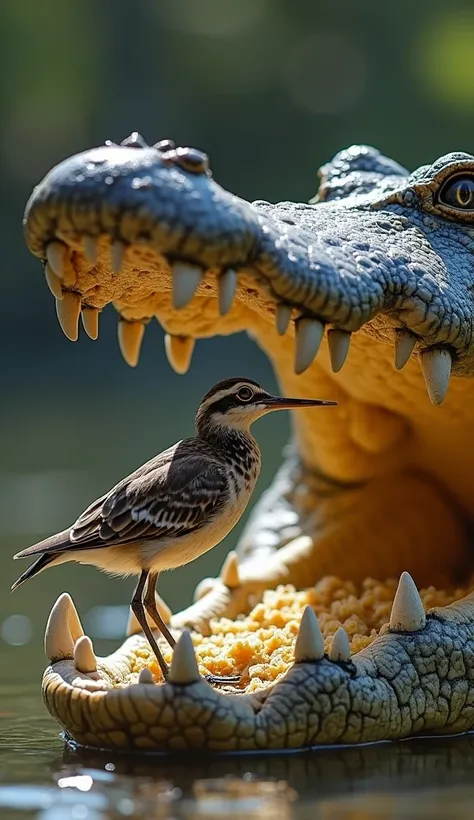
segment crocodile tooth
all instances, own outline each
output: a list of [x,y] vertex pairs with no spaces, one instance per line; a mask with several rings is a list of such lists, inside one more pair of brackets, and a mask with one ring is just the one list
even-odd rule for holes
[[85,674],[89,674],[97,671],[97,659],[95,655],[91,639],[88,636],[84,635],[75,643],[73,656],[76,669],[80,672]]
[[199,680],[200,676],[195,655],[191,636],[188,631],[184,631],[179,638],[175,646],[169,672],[169,682],[175,684],[190,684]]
[[157,609],[165,624],[169,625],[171,621],[172,615],[172,611],[170,607],[166,603],[156,592],[155,595],[155,601]]
[[295,360],[294,369],[296,374],[301,374],[310,366],[317,353],[323,337],[324,329],[323,324],[316,319],[302,318],[297,320],[296,325],[296,339]]
[[195,338],[188,336],[181,336],[165,334],[164,340],[165,346],[165,352],[169,363],[176,373],[182,375],[186,373],[189,369],[195,344]]
[[200,267],[183,262],[175,262],[172,267],[172,291],[173,307],[176,309],[183,309],[192,299],[198,286],[202,280],[203,272]]
[[71,633],[69,621],[69,611],[72,600],[67,593],[63,593],[58,598],[52,608],[45,629],[44,648],[46,656],[51,662],[66,658],[73,658],[74,646],[74,641]]
[[276,330],[278,335],[282,336],[286,333],[289,323],[291,319],[292,308],[288,305],[284,304],[279,304],[276,308],[275,320],[276,324]]
[[68,291],[64,291],[62,299],[56,299],[56,310],[58,319],[61,327],[66,337],[72,341],[77,341],[78,337],[78,327],[79,317],[81,310],[81,299],[78,293]]
[[[169,625],[172,617],[172,611],[163,599],[155,592],[155,601],[157,609],[165,624]],[[130,608],[129,618],[127,624],[126,631],[127,637],[142,632],[142,628],[132,610]],[[147,622],[151,629],[156,629],[156,625],[148,614],[146,613]]]
[[346,662],[350,661],[351,654],[349,638],[344,628],[343,627],[339,627],[334,635],[328,655],[329,659],[335,662]]
[[222,316],[226,315],[231,309],[237,286],[237,272],[233,269],[229,268],[225,272],[221,274],[218,280],[218,300],[219,314]]
[[65,247],[62,242],[53,241],[48,244],[46,251],[46,258],[52,270],[58,277],[62,279],[64,275],[64,259]]
[[111,263],[113,272],[117,274],[120,273],[123,264],[125,252],[125,244],[119,240],[114,240],[111,245]]
[[125,361],[129,366],[134,367],[138,364],[141,346],[145,329],[145,324],[140,321],[128,321],[120,318],[118,325],[118,342],[123,357]]
[[311,606],[307,605],[303,612],[297,637],[294,651],[295,663],[299,663],[307,661],[316,661],[321,660],[324,656],[324,641],[316,614]]
[[97,242],[96,238],[88,235],[84,235],[83,239],[85,254],[88,260],[94,265],[96,264],[97,260]]
[[206,577],[199,582],[194,591],[193,596],[193,601],[196,602],[202,598],[214,589],[219,582],[217,578]]
[[88,307],[82,310],[81,317],[83,326],[88,336],[93,340],[97,340],[99,333],[99,309]]
[[64,295],[62,287],[62,281],[54,272],[51,267],[49,263],[46,263],[44,271],[46,282],[53,296],[58,300],[62,300]]
[[433,348],[423,351],[420,355],[420,363],[428,394],[431,401],[434,405],[440,405],[445,397],[448,388],[452,364],[452,358],[450,352],[444,348]]
[[400,371],[406,364],[410,358],[417,340],[413,334],[403,329],[398,329],[395,333],[395,368]]
[[426,624],[426,617],[424,607],[420,596],[416,586],[411,576],[408,572],[403,572],[400,577],[398,587],[394,599],[391,612],[389,627],[391,632],[416,632],[424,628]]
[[150,669],[145,666],[140,671],[138,679],[139,684],[149,685],[154,683],[153,676]]
[[224,585],[231,589],[237,588],[241,583],[239,572],[237,555],[235,551],[230,551],[227,556],[222,567],[220,577]]
[[349,351],[351,338],[351,333],[342,330],[334,329],[330,329],[328,332],[328,342],[332,371],[335,373],[339,372],[344,364]]
[[68,595],[69,599],[68,620],[69,628],[74,644],[84,635],[84,631],[76,608],[74,603],[72,599]]

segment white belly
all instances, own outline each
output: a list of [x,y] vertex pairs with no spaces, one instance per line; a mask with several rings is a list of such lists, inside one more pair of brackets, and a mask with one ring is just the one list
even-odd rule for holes
[[150,543],[141,544],[140,549],[141,558],[146,569],[152,569],[158,572],[167,569],[174,569],[188,563],[219,544],[237,523],[247,505],[239,504],[238,509],[231,510],[222,521],[222,516],[218,516],[200,529],[182,537]]
[[232,498],[225,512],[221,511],[200,529],[182,537],[156,540],[149,539],[122,546],[108,546],[98,549],[72,551],[59,554],[54,563],[59,564],[71,560],[83,564],[93,565],[111,574],[120,576],[137,575],[144,569],[158,572],[183,566],[219,544],[232,529],[241,517],[246,508],[254,487],[254,481],[251,487],[247,486]]

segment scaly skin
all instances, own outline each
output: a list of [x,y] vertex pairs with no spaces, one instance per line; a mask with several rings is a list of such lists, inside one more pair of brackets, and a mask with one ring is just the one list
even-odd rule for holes
[[43,687],[46,706],[76,741],[87,746],[165,750],[178,750],[204,748],[221,751],[279,750],[334,743],[357,743],[400,738],[419,733],[456,733],[470,729],[474,723],[474,600],[470,595],[456,605],[430,610],[425,628],[413,634],[396,634],[387,632],[349,662],[335,663],[326,657],[314,662],[299,660],[280,683],[253,695],[228,695],[214,689],[195,671],[189,684],[127,684],[131,671],[131,660],[144,640],[139,636],[132,637],[112,656],[99,662],[100,682],[126,688],[96,689],[87,675],[78,673],[73,659],[56,661],[45,673]]
[[[53,169],[34,191],[25,214],[26,242],[33,253],[49,262],[62,279],[52,281],[66,296],[58,305],[65,328],[73,339],[80,305],[88,317],[111,301],[120,315],[120,334],[127,359],[136,362],[123,340],[124,330],[139,339],[142,325],[155,316],[175,341],[174,362],[182,373],[188,367],[192,341],[177,347],[176,337],[201,337],[247,330],[270,356],[286,393],[336,398],[339,407],[317,418],[301,410],[295,423],[292,453],[255,510],[239,546],[238,578],[206,581],[194,605],[171,620],[177,630],[187,624],[205,633],[211,615],[237,616],[268,588],[285,582],[304,588],[328,573],[359,581],[367,576],[387,578],[408,570],[420,585],[455,583],[473,567],[469,544],[474,505],[469,478],[474,468],[472,433],[474,388],[473,295],[474,210],[448,204],[444,193],[451,177],[474,174],[474,156],[452,153],[411,174],[370,147],[354,147],[337,155],[321,172],[321,187],[313,204],[246,202],[219,188],[208,171],[205,156],[190,149],[150,148],[137,136],[122,146],[106,146],[73,157]],[[105,693],[68,685],[78,676],[70,637],[61,648],[51,638],[49,658],[56,663],[45,673],[44,690],[47,706],[77,740],[86,744],[163,748],[291,748],[323,742],[350,742],[399,737],[426,730],[458,731],[472,727],[472,601],[467,598],[460,611],[448,607],[401,634],[395,622],[372,646],[342,665],[328,659],[296,664],[284,680],[257,696],[234,696],[212,691],[205,682],[132,687]],[[195,264],[206,273],[193,299],[179,311],[171,303],[171,264]],[[216,304],[220,275],[234,269],[239,280],[230,312],[219,316]],[[328,351],[335,329],[344,344],[353,333],[349,358],[341,370]],[[107,681],[117,665],[126,671],[132,645],[127,643],[99,667]],[[275,331],[276,306],[289,305],[292,319],[284,336]],[[319,334],[320,323],[330,326],[316,360],[304,333]],[[394,341],[398,339],[398,367],[415,347],[403,371],[393,370]],[[137,698],[137,710],[119,705]]]

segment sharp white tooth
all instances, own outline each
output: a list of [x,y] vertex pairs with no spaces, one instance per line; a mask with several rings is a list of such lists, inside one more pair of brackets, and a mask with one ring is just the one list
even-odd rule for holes
[[198,286],[203,278],[203,272],[201,268],[197,266],[182,262],[175,262],[172,267],[172,291],[173,307],[176,309],[183,309],[192,299]]
[[169,334],[165,334],[164,340],[165,346],[165,352],[169,363],[176,373],[183,375],[188,371],[190,365],[195,344],[195,339],[189,336],[178,336]]
[[97,340],[99,333],[99,309],[87,307],[82,310],[81,317],[83,326],[88,336],[93,340]]
[[94,265],[97,261],[97,242],[96,238],[88,235],[84,235],[83,239],[85,254],[88,260]]
[[81,299],[79,294],[69,291],[64,291],[62,300],[56,298],[56,310],[58,319],[61,327],[66,337],[72,341],[77,341],[78,337],[78,325],[81,308]]
[[303,373],[312,363],[317,353],[323,337],[324,329],[323,324],[318,320],[306,318],[297,319],[296,326],[296,337],[295,360],[294,369],[297,375]]
[[[172,611],[163,599],[155,592],[155,600],[157,609],[165,624],[169,625],[172,617]],[[127,637],[142,632],[142,628],[132,610],[130,609],[126,630]],[[157,628],[156,625],[147,612],[146,614],[147,622],[152,630]]]
[[276,324],[276,328],[278,335],[282,336],[286,333],[289,323],[291,319],[292,309],[289,305],[283,304],[279,304],[276,308],[275,320]]
[[168,625],[170,624],[172,616],[172,611],[163,599],[155,592],[155,600],[158,611],[164,622]]
[[403,572],[400,577],[398,587],[394,599],[391,612],[389,625],[390,631],[397,632],[416,632],[424,628],[426,624],[426,617],[424,607],[416,586],[411,576],[408,572]]
[[74,643],[69,624],[69,611],[72,600],[67,593],[63,593],[56,601],[51,610],[45,629],[44,648],[46,656],[50,662],[54,662],[60,659],[68,658],[73,659]]
[[215,588],[219,584],[218,579],[209,577],[203,579],[199,582],[194,591],[193,596],[193,601],[195,602],[201,599]]
[[431,401],[434,405],[440,405],[445,397],[449,385],[452,363],[452,358],[450,352],[444,348],[433,348],[423,351],[420,355],[420,363],[428,394]]
[[73,654],[75,666],[78,671],[85,674],[89,674],[97,671],[97,659],[95,655],[91,639],[84,634],[76,643],[74,647],[74,654]]
[[84,633],[80,619],[76,608],[74,603],[72,599],[68,596],[69,600],[68,619],[69,628],[74,644],[84,635]]
[[147,667],[143,667],[140,671],[138,679],[138,684],[148,685],[154,683],[153,676],[150,669]]
[[299,663],[307,661],[316,661],[321,660],[324,656],[324,641],[317,617],[310,605],[305,607],[301,620],[294,651],[295,663]]
[[52,270],[58,277],[62,279],[64,275],[64,261],[65,247],[61,242],[53,241],[48,244],[46,251],[46,258]]
[[141,346],[145,329],[144,323],[140,321],[128,321],[120,319],[118,325],[118,339],[120,350],[125,361],[129,366],[134,367],[138,364]]
[[123,264],[125,252],[125,244],[119,240],[114,240],[111,245],[111,263],[113,272],[117,274],[120,273]]
[[346,631],[341,627],[339,627],[333,637],[328,655],[329,659],[335,662],[346,662],[350,661],[351,655],[350,643]]
[[61,300],[63,299],[62,281],[54,272],[49,264],[50,263],[46,263],[44,271],[47,284],[52,294],[56,299]]
[[174,649],[169,674],[169,682],[175,684],[190,684],[199,680],[200,677],[191,636],[189,632],[184,631],[179,638]]
[[[130,608],[128,620],[126,628],[126,635],[129,637],[133,635],[141,633],[143,630],[136,617],[132,610]],[[148,623],[148,616],[147,621]]]
[[224,273],[221,274],[218,280],[218,300],[219,314],[222,316],[227,314],[231,309],[237,285],[237,274],[235,270],[231,269],[227,269]]
[[328,332],[328,342],[332,371],[335,373],[339,372],[344,364],[349,351],[351,338],[351,333],[342,330],[334,329],[330,329]]
[[235,551],[230,551],[227,556],[222,567],[220,575],[222,581],[224,585],[231,589],[237,588],[240,584],[240,579],[237,555]]
[[408,331],[399,328],[395,333],[395,368],[400,371],[406,364],[411,356],[414,347],[416,343],[417,339],[413,334]]

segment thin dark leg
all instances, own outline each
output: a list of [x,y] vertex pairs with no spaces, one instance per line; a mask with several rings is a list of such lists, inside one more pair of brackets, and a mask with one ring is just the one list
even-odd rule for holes
[[[176,645],[176,642],[156,607],[155,590],[159,572],[149,572],[143,603],[151,619],[153,620],[163,636],[164,636],[173,650]],[[210,683],[216,686],[223,686],[227,683],[239,683],[240,679],[240,675],[236,675],[225,677],[221,675],[206,675],[206,680]]]
[[142,570],[138,583],[135,589],[131,603],[131,608],[146,637],[149,642],[158,662],[165,680],[168,679],[169,672],[168,667],[152,633],[147,621],[142,597],[149,573],[147,570]]
[[145,609],[169,644],[172,649],[176,646],[176,641],[170,632],[167,626],[158,612],[156,605],[155,593],[156,585],[159,573],[155,572],[149,572],[145,593],[143,598],[143,602]]

